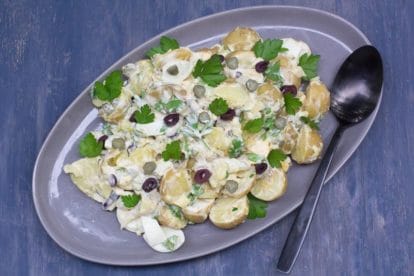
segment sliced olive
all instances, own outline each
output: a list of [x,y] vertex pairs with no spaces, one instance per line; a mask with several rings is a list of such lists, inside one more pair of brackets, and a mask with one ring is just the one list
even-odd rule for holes
[[210,121],[210,117],[208,113],[209,112],[204,112],[206,111],[200,113],[198,118],[201,123],[208,123]]
[[151,177],[147,179],[146,179],[142,185],[142,189],[146,192],[150,192],[156,188],[158,187],[158,183],[157,179]]
[[152,161],[150,162],[146,162],[143,166],[143,170],[145,175],[149,175],[153,173],[155,171],[156,167],[156,163]]
[[251,92],[255,91],[258,87],[259,83],[258,85],[258,82],[252,79],[249,79],[246,83],[246,88]]
[[198,98],[200,98],[204,96],[205,95],[205,91],[206,91],[205,87],[201,85],[195,85],[193,89],[194,95]]
[[112,147],[116,149],[122,150],[125,149],[125,140],[121,138],[114,138],[112,141]]
[[170,66],[167,70],[167,71],[169,74],[174,76],[178,74],[179,72],[177,65],[174,65]]
[[229,193],[233,193],[237,191],[238,187],[238,183],[236,181],[232,180],[227,180],[225,184],[225,188]]
[[231,69],[237,69],[238,67],[238,59],[236,57],[233,57],[229,58],[226,62],[227,66]]

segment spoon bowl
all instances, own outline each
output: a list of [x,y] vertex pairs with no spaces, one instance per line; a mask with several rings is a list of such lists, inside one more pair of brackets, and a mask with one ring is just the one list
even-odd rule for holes
[[329,144],[318,169],[312,181],[303,203],[298,212],[281,254],[277,267],[282,272],[289,273],[299,253],[313,217],[324,182],[339,141],[345,129],[367,118],[375,109],[379,101],[380,97],[383,80],[383,69],[381,57],[379,53],[375,47],[367,45],[359,48],[352,53],[344,62],[341,66],[334,80],[331,90],[331,109],[333,113],[338,120],[339,124]]

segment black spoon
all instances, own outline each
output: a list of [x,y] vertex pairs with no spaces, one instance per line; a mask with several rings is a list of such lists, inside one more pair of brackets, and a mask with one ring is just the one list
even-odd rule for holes
[[326,176],[339,141],[344,130],[351,126],[360,122],[369,116],[376,107],[380,97],[383,80],[383,69],[381,56],[374,46],[363,46],[354,51],[345,61],[340,68],[335,78],[331,91],[331,110],[338,120],[339,124],[333,136],[316,173],[302,205],[299,210],[281,254],[277,267],[282,272],[289,273],[298,255],[310,225]]

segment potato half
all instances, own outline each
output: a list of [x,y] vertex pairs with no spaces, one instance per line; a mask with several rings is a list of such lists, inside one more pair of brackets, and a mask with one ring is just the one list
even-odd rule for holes
[[277,199],[285,193],[287,186],[287,180],[285,172],[281,169],[275,168],[270,168],[264,176],[256,180],[250,192],[257,198],[266,201],[271,201]]
[[197,199],[190,205],[183,209],[182,210],[184,214],[185,217],[190,221],[194,223],[200,223],[204,222],[207,218],[211,208],[214,203],[215,199]]
[[179,169],[171,169],[167,171],[162,180],[160,186],[160,192],[162,200],[166,203],[176,205],[182,208],[186,207],[190,202],[188,195],[192,189],[192,184],[190,176],[185,168],[181,168]]
[[244,222],[247,216],[249,211],[247,195],[241,198],[221,198],[215,201],[213,206],[210,211],[209,218],[212,223],[216,226],[223,229],[231,229]]
[[321,137],[317,130],[311,128],[307,125],[304,125],[300,130],[296,145],[292,152],[292,159],[296,161],[297,163],[302,164],[307,164],[312,162],[316,160],[320,156],[323,146],[323,142]]
[[224,188],[223,190],[223,194],[230,197],[239,198],[244,196],[248,194],[254,184],[256,177],[255,169],[252,167],[248,170],[244,171],[240,171],[236,173],[230,174],[227,180],[232,180],[237,182],[238,183],[238,187],[236,191],[232,193],[231,193]]
[[234,30],[227,34],[227,35],[223,40],[223,45],[232,51],[237,50],[251,50],[255,43],[261,39],[260,35],[254,30],[250,28],[240,27],[238,27],[234,29]]
[[163,206],[160,211],[160,213],[157,219],[160,224],[174,229],[182,229],[186,227],[187,223],[187,222],[183,215],[181,213],[181,218],[173,214],[169,206]]
[[304,110],[308,112],[310,118],[313,119],[318,118],[328,111],[330,106],[330,93],[327,88],[323,83],[318,80],[312,80],[306,90],[306,98],[304,102]]

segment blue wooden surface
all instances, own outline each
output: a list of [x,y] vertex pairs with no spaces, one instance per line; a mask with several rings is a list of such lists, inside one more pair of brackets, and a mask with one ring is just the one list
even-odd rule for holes
[[364,32],[383,55],[385,68],[385,93],[378,117],[367,137],[353,156],[323,191],[315,218],[292,275],[414,275],[414,124],[414,72],[413,27],[414,1],[342,0],[330,1],[318,0],[252,1],[237,0],[191,1],[0,1],[0,155],[0,275],[133,275],[138,274],[159,275],[275,275],[277,260],[293,219],[293,214],[253,238],[221,252],[193,260],[169,265],[146,267],[112,267],[90,263],[72,256],[61,249],[50,239],[40,224],[33,207],[31,191],[31,175],[36,156],[45,137],[59,116],[84,87],[116,60],[135,47],[160,32],[192,19],[228,9],[256,4],[286,4],[313,7],[333,12],[352,22]]

